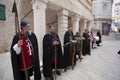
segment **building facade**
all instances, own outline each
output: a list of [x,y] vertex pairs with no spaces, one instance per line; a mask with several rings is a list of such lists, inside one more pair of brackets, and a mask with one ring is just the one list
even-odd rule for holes
[[103,23],[107,23],[111,24],[112,20],[112,6],[113,0],[93,0],[93,25],[92,29],[95,30],[102,30],[102,25]]
[[116,32],[118,31],[119,28],[120,30],[120,2],[114,2],[112,6],[112,30]]
[[[92,0],[16,0],[18,10],[19,20],[25,20],[29,22],[31,26],[33,31],[36,35],[38,40],[40,55],[41,57],[42,53],[42,43],[43,37],[48,31],[48,25],[50,24],[54,24],[55,27],[57,32],[60,37],[61,42],[63,43],[63,40],[64,34],[67,29],[68,25],[72,25],[73,26],[73,30],[74,34],[78,31],[82,32],[81,33],[86,29],[91,30],[92,22]],[[15,32],[15,30],[14,28],[12,33],[11,31],[12,37]],[[14,23],[14,19],[13,17],[13,21]],[[28,14],[27,15],[27,16],[24,15]],[[10,40],[9,43],[11,42]],[[14,15],[13,13],[12,15]]]
[[[2,53],[6,51],[9,51],[11,43],[13,36],[15,33],[15,19],[14,21],[15,17],[14,19],[14,14],[12,14],[12,9],[11,5],[13,5],[13,1],[4,0],[0,0],[0,5],[4,5],[5,7],[5,15],[6,19],[5,20],[1,20],[0,18],[0,53]],[[4,15],[3,13],[2,15],[0,11],[0,16]],[[3,7],[0,8],[1,10],[2,8]]]

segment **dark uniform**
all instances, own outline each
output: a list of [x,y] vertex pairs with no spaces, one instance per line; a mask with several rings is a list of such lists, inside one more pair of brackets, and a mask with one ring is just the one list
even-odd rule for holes
[[85,39],[83,41],[82,53],[83,55],[90,54],[88,55],[92,54],[90,52],[90,41],[89,36],[87,32],[85,32],[84,31],[83,36]]
[[[63,60],[64,62],[62,52],[61,43],[57,34],[54,34],[48,33],[44,36],[43,43],[43,71],[44,77],[49,78],[53,77],[52,76],[52,69],[56,68],[55,67],[55,65],[57,65],[57,69],[65,68],[64,67],[64,65]],[[53,43],[54,41],[58,41],[60,43],[56,46],[54,46]],[[56,51],[56,58],[55,55],[55,49]]]
[[98,42],[97,40],[96,42],[97,46],[100,46],[101,41],[102,42],[101,38],[102,38],[100,31],[99,32],[98,30],[97,35],[99,38]]
[[[73,39],[73,33],[69,31],[66,31],[65,35],[64,36],[64,58],[65,66],[66,68],[72,64],[72,59],[71,61],[72,55],[72,42],[71,42]],[[66,45],[67,44],[69,45]]]

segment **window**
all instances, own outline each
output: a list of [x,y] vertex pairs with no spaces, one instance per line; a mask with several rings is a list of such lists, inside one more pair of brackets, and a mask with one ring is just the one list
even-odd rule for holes
[[0,20],[6,20],[5,7],[5,5],[0,4]]

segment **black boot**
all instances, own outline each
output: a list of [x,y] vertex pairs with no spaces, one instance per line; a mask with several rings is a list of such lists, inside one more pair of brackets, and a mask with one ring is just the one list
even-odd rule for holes
[[66,68],[65,66],[64,71],[67,72],[67,67]]
[[60,70],[56,70],[57,75],[61,75],[61,74]]

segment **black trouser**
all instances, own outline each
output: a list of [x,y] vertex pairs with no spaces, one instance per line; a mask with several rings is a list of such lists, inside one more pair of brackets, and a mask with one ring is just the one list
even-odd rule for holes
[[[33,69],[31,68],[27,70],[26,71],[28,80],[30,80],[30,76],[34,75],[33,74]],[[25,71],[21,71],[21,78],[22,80],[26,80]]]

